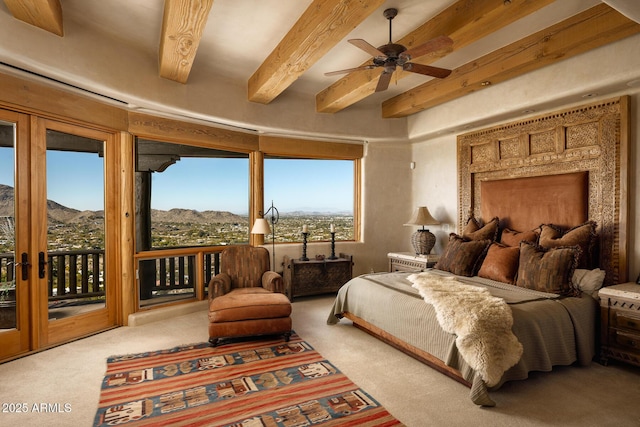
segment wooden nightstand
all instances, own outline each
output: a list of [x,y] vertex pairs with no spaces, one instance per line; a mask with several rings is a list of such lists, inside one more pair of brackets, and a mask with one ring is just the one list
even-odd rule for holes
[[406,252],[392,252],[387,255],[389,262],[389,272],[402,271],[420,272],[433,267],[437,262],[440,256],[435,254],[423,255],[415,255],[414,253]]
[[601,360],[605,365],[609,359],[614,359],[640,366],[640,285],[630,282],[601,288],[599,292],[601,311]]
[[284,278],[285,292],[287,296],[291,301],[298,296],[305,296],[323,294],[337,292],[341,286],[352,278],[352,256],[340,253],[338,258],[333,260],[328,259],[303,261],[285,256],[284,263]]

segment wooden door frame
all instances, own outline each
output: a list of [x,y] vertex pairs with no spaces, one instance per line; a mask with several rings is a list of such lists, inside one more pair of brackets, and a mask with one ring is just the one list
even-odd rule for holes
[[[120,293],[119,264],[119,230],[118,216],[120,197],[119,172],[117,158],[118,151],[116,134],[68,123],[33,116],[31,120],[31,145],[32,149],[31,164],[32,177],[37,170],[39,178],[33,178],[31,184],[31,205],[33,226],[31,235],[30,250],[32,261],[31,275],[34,282],[35,295],[31,300],[34,319],[32,333],[32,349],[40,349],[65,342],[117,326],[117,310]],[[105,236],[105,279],[111,283],[105,288],[106,300],[105,308],[63,319],[52,321],[48,320],[48,299],[46,278],[42,279],[37,278],[37,263],[36,254],[44,249],[46,254],[47,238],[47,215],[46,202],[47,198],[46,179],[46,133],[48,129],[94,139],[105,141],[104,150]]]
[[[28,115],[0,108],[0,120],[15,124],[15,133],[14,156],[15,160],[14,181],[14,187],[15,241],[14,254],[16,263],[20,258],[20,253],[28,251],[29,244],[28,233],[23,233],[23,228],[30,228],[28,207],[24,201],[20,201],[15,195],[20,194],[28,194],[30,175],[28,168],[29,150],[29,128],[30,124]],[[15,329],[3,330],[0,333],[2,337],[2,345],[0,349],[0,360],[4,358],[22,354],[30,351],[29,304],[29,280],[23,280],[20,272],[21,268],[17,268],[15,277],[17,302],[16,309],[16,318],[17,324]]]

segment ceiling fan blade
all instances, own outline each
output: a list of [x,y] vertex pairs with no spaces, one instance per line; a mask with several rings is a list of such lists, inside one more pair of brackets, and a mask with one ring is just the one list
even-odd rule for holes
[[357,47],[361,49],[369,54],[374,57],[382,57],[386,58],[387,56],[382,52],[372,45],[362,39],[349,39],[348,42]]
[[375,91],[376,92],[380,92],[384,91],[388,88],[393,72],[389,72],[385,71],[380,75]]
[[449,47],[453,44],[453,40],[447,36],[439,36],[423,44],[409,49],[401,53],[399,57],[407,61],[411,60],[412,58],[416,58],[441,49]]
[[376,68],[374,65],[368,65],[364,66],[352,68],[340,70],[324,73],[325,76],[330,76],[349,73],[357,71],[366,70]]
[[452,71],[448,69],[441,68],[427,65],[412,63],[406,63],[402,66],[403,70],[421,74],[439,78],[444,78],[450,75]]

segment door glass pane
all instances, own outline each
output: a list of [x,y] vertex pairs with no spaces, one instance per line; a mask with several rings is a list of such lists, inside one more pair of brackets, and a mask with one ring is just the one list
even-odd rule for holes
[[46,180],[47,184],[47,249],[48,253],[47,278],[49,309],[49,320],[60,319],[105,307],[105,291],[106,279],[104,275],[105,233],[104,198],[104,142],[55,131],[47,130]]
[[15,163],[14,136],[15,132],[13,124],[0,121],[0,329],[10,329],[16,327],[16,307],[15,276],[16,269],[15,262],[15,220],[14,197]]

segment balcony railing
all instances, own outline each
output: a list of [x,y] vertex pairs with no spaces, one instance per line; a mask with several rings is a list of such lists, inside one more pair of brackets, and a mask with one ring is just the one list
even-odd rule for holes
[[[162,250],[146,252],[136,255],[140,296],[141,300],[184,292],[203,298],[206,293],[206,285],[220,269],[220,253],[223,248],[202,248],[197,247],[174,250]],[[47,278],[48,298],[50,302],[73,299],[84,300],[105,298],[105,273],[104,250],[78,250],[76,251],[53,251],[48,253]],[[0,253],[0,282],[14,281],[16,272],[14,253]],[[34,265],[29,273],[34,275]]]
[[[104,250],[77,250],[75,251],[53,251],[48,253],[48,268],[47,285],[49,301],[72,299],[103,298],[105,293],[104,272]],[[0,273],[1,281],[14,281],[16,272],[14,253],[1,253],[0,258]],[[29,274],[33,274],[33,265]]]
[[203,299],[206,295],[206,287],[212,276],[220,272],[220,253],[224,247],[191,247],[185,248],[155,250],[143,252],[136,255],[139,296],[142,305],[149,305],[150,300],[160,297],[180,296],[193,297]]

